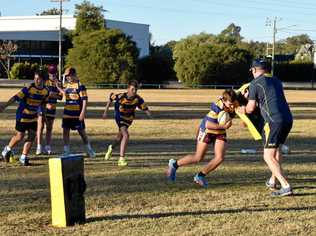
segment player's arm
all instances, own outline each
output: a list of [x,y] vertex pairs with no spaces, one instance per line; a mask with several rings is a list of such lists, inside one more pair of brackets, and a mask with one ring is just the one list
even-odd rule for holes
[[253,113],[256,107],[256,101],[254,100],[249,100],[245,108],[245,112],[248,114],[252,113],[252,111]]
[[114,93],[110,93],[108,100],[105,107],[104,114],[103,112],[102,118],[105,119],[107,118],[107,114],[112,103],[114,97],[115,97]]
[[81,85],[79,89],[80,91],[79,93],[80,97],[81,101],[82,99],[82,107],[79,118],[80,121],[83,121],[86,115],[87,106],[88,98],[87,92],[85,86],[83,85]]
[[222,125],[223,124],[218,124],[208,120],[206,121],[206,125],[205,125],[207,129],[218,130],[222,129],[226,129],[230,128],[232,124],[232,120],[229,121]]
[[65,91],[62,87],[62,85],[58,82],[55,83],[57,90],[58,88],[59,94],[59,96],[61,97],[60,101],[64,95],[65,97]]
[[15,96],[11,97],[5,104],[1,105],[0,106],[0,112],[3,112],[7,107],[16,102],[16,100]]
[[23,88],[15,95],[8,100],[4,105],[0,105],[0,112],[2,112],[9,106],[14,103],[23,99],[28,93],[28,89],[29,88],[25,87]]

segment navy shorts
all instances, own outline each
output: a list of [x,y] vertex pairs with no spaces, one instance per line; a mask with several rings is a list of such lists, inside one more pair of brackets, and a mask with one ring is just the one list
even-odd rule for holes
[[80,121],[79,118],[63,118],[62,123],[62,128],[67,128],[73,130],[81,130],[85,129],[85,125],[84,121]]
[[124,127],[129,128],[129,127],[132,123],[132,121],[126,121],[122,119],[118,118],[115,119],[117,125],[119,128]]
[[226,133],[222,134],[214,134],[208,133],[201,129],[199,129],[199,131],[197,135],[197,141],[209,144],[214,144],[217,139],[222,141],[227,142]]
[[264,144],[264,148],[277,148],[281,145],[279,144],[284,144],[292,127],[292,122],[288,123],[282,122],[272,122],[270,123],[266,123],[264,127],[263,138]]
[[27,131],[31,130],[36,132],[37,128],[37,121],[35,122],[24,122],[16,121],[16,125],[15,127],[16,131],[18,131],[24,133],[26,131]]

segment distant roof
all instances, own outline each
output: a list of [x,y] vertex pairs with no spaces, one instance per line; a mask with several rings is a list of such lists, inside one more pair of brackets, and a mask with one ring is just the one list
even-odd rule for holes
[[[46,15],[42,16],[0,16],[0,31],[4,31],[8,32],[13,31],[55,31],[59,29],[59,15]],[[76,19],[73,15],[62,15],[62,26],[67,29],[71,30],[75,29]],[[106,19],[106,24],[111,25],[116,24],[114,25],[123,24],[130,24],[135,26],[144,27],[149,27],[149,25],[145,24],[130,22],[118,21],[116,20]]]

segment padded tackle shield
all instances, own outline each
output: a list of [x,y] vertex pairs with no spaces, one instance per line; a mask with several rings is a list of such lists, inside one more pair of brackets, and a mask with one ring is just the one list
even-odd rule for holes
[[84,163],[82,155],[70,155],[66,157],[53,158],[49,159],[49,167],[50,183],[51,197],[52,219],[52,226],[63,227],[73,225],[76,223],[85,223],[85,208],[84,193],[86,189],[86,184],[84,178]]

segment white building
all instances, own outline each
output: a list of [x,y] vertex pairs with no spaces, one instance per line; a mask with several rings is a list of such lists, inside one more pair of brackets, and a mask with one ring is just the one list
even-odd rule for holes
[[[59,19],[59,15],[51,15],[47,16],[22,16],[0,17],[0,40],[8,40],[17,41],[19,48],[18,52],[16,56],[21,58],[26,57],[55,58],[58,54],[58,41]],[[140,52],[139,54],[140,58],[149,54],[149,25],[143,24],[110,20],[106,19],[106,26],[109,28],[116,28],[122,30],[126,35],[131,36],[132,40],[136,42],[136,46],[138,47]],[[62,23],[63,28],[70,30],[75,30],[76,19],[72,16],[63,16]]]

